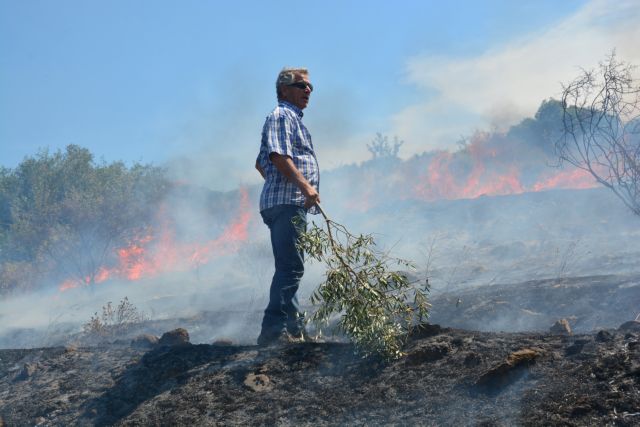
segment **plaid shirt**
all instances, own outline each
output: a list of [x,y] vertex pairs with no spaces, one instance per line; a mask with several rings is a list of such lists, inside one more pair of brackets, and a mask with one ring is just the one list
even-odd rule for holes
[[[299,108],[285,101],[280,101],[277,106],[267,117],[262,132],[261,145],[257,160],[266,175],[260,198],[260,211],[277,205],[286,204],[304,206],[305,197],[297,186],[284,177],[269,160],[269,154],[273,152],[290,157],[296,167],[312,186],[317,190],[319,189],[319,169],[310,134],[302,122],[303,113]],[[310,213],[317,214],[319,210],[314,206],[309,209]]]

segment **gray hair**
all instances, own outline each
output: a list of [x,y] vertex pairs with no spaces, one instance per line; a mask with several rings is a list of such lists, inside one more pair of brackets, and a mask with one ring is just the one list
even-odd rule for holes
[[276,81],[276,86],[277,96],[279,100],[281,97],[281,92],[280,87],[283,85],[289,85],[295,82],[295,78],[297,74],[308,76],[308,68],[290,68],[284,67],[280,72]]

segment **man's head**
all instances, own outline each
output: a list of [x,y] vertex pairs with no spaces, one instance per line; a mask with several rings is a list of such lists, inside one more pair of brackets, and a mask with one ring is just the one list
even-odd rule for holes
[[305,68],[284,68],[279,74],[276,83],[277,96],[279,101],[286,101],[301,109],[305,109],[309,101],[310,94],[313,89],[308,77],[308,70]]

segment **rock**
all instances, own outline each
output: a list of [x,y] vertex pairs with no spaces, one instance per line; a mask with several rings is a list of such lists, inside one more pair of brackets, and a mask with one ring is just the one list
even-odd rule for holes
[[464,345],[464,339],[463,339],[460,337],[455,337],[451,342],[453,346],[460,347]]
[[480,365],[482,362],[482,356],[474,352],[469,352],[465,357],[464,362],[463,362],[465,366],[470,367]]
[[573,418],[580,417],[585,415],[592,411],[591,407],[587,405],[577,405],[577,406],[572,407],[570,416]]
[[565,355],[568,356],[573,356],[578,354],[582,352],[584,345],[585,344],[575,343],[571,344],[573,345],[568,346],[565,350]]
[[37,370],[38,366],[37,363],[26,363],[23,368],[19,375],[16,378],[17,381],[27,380],[33,376]]
[[231,346],[233,345],[233,341],[230,339],[225,338],[221,338],[214,341],[213,341],[212,345],[217,346]]
[[162,346],[176,346],[189,345],[189,334],[187,330],[183,328],[178,328],[171,331],[165,332],[161,337],[158,344]]
[[507,357],[506,361],[499,364],[489,369],[479,377],[475,384],[482,392],[498,392],[504,387],[514,382],[523,375],[527,367],[534,363],[536,358],[541,354],[533,349],[523,349],[512,353]]
[[271,390],[272,386],[270,380],[268,376],[264,374],[259,374],[249,373],[244,381],[244,385],[250,389],[256,392],[263,392]]
[[571,345],[567,347],[565,351],[565,355],[570,356],[575,355],[581,353],[585,345],[591,342],[591,340],[589,339],[576,339]]
[[563,318],[563,319],[556,321],[549,331],[553,334],[566,335],[572,335],[572,331],[568,320]]
[[159,341],[158,337],[150,334],[141,334],[132,339],[130,345],[135,348],[145,348],[147,349],[152,348],[158,345]]
[[433,343],[417,349],[408,354],[405,362],[410,365],[415,365],[427,362],[437,361],[447,355],[451,350],[449,343]]
[[629,321],[624,323],[619,326],[618,330],[623,331],[636,332],[640,332],[640,321],[632,320],[634,321]]
[[528,363],[533,361],[541,354],[533,349],[523,349],[517,351],[510,354],[507,359],[507,363],[515,367],[523,363]]
[[413,327],[409,332],[409,337],[416,339],[425,338],[433,336],[440,334],[443,330],[441,326],[437,324],[422,323]]
[[596,337],[596,341],[601,342],[607,342],[612,340],[613,338],[613,334],[605,330],[601,330],[597,333]]

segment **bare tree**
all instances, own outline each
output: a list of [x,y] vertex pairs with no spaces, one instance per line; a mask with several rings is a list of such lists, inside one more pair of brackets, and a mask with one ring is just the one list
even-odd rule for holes
[[635,67],[623,61],[618,61],[614,50],[599,66],[598,70],[582,70],[581,75],[567,85],[563,85],[562,103],[563,111],[563,135],[556,141],[556,150],[561,162],[566,161],[579,168],[587,171],[600,183],[614,192],[635,214],[640,215],[640,85],[633,75]]
[[404,141],[400,140],[395,136],[392,143],[390,143],[387,136],[380,133],[376,133],[376,138],[370,143],[372,144],[367,144],[367,149],[371,154],[373,159],[390,159],[397,158],[400,147],[404,144]]

